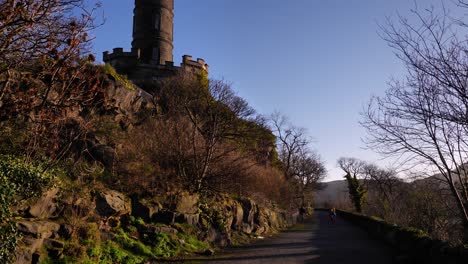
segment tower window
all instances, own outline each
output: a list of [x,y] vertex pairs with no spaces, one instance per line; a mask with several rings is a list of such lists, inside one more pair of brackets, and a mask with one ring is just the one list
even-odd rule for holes
[[159,13],[154,13],[153,16],[154,29],[159,30],[160,30],[161,22],[161,17]]
[[155,47],[153,49],[152,59],[153,63],[158,64],[160,64],[160,52],[159,48]]

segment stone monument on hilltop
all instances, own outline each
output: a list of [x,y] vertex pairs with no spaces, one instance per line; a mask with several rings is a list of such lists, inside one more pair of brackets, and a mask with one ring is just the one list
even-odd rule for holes
[[173,60],[173,36],[174,0],[135,0],[134,16],[133,21],[133,35],[132,48],[130,52],[126,52],[121,48],[114,48],[112,54],[107,51],[103,53],[103,61],[111,65],[116,69],[118,73],[127,75],[129,79],[137,83],[147,81],[156,80],[176,75],[182,71],[195,74],[202,73],[208,74],[208,66],[203,59],[192,60],[192,57],[188,55],[183,55],[183,60],[180,66],[175,66]]

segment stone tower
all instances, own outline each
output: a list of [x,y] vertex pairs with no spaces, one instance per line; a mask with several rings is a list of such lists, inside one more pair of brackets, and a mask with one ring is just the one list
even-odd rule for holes
[[164,65],[166,61],[171,62],[173,61],[173,34],[174,0],[135,0],[133,33],[132,50],[140,50],[140,59],[142,63]]
[[121,48],[114,48],[112,53],[107,51],[103,53],[103,61],[107,64],[111,65],[121,74],[127,75],[129,79],[137,83],[156,80],[176,75],[181,72],[195,74],[203,73],[208,75],[208,66],[203,59],[192,60],[192,56],[188,55],[184,55],[180,66],[175,66],[173,60],[173,40],[174,0],[135,0],[133,23],[133,35],[132,48],[130,52],[126,52]]

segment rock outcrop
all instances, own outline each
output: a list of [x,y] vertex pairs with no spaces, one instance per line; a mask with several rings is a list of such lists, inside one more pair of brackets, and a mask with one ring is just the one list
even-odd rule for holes
[[134,217],[141,218],[145,221],[148,222],[155,221],[156,215],[158,212],[162,210],[162,206],[159,202],[146,199],[139,199],[135,197],[131,199],[132,209],[132,214]]
[[153,101],[153,97],[148,93],[142,89],[132,83],[125,84],[112,80],[108,80],[115,83],[107,89],[107,97],[113,99],[111,103],[117,121],[127,122],[136,121],[138,114],[147,109],[154,107]]
[[57,210],[57,206],[55,201],[57,197],[59,191],[58,187],[48,191],[42,195],[36,203],[32,205],[29,209],[29,213],[32,217],[41,219],[45,219],[52,218],[56,212]]
[[[15,253],[16,257],[16,264],[33,263],[39,263],[40,254],[39,252],[44,246],[47,250],[51,250],[51,253],[58,257],[63,250],[63,243],[62,243],[50,238],[56,237],[61,225],[54,222],[43,220],[33,220],[25,219],[17,222],[17,229],[25,236],[22,240]],[[56,241],[55,244],[51,241]]]
[[100,215],[105,217],[114,216],[120,216],[131,212],[131,208],[130,199],[123,194],[119,192],[111,190],[105,190],[107,191],[102,191],[97,194],[96,201],[96,209]]
[[49,238],[57,232],[59,231],[60,227],[60,225],[54,222],[43,220],[21,220],[17,222],[17,226],[19,231],[25,234],[27,234],[40,239]]
[[[171,225],[177,223],[188,224],[196,227],[199,223],[199,196],[195,194],[191,194],[187,192],[183,192],[170,196],[167,200],[166,205],[162,208],[157,210],[151,217],[152,221],[159,223],[167,224]],[[140,209],[143,204],[139,201],[139,205]],[[148,207],[148,211],[150,209],[147,205],[142,208]],[[147,211],[145,208],[141,211]],[[142,202],[147,204],[149,202]],[[138,214],[133,214],[136,216]]]
[[[142,199],[134,196],[130,198],[123,193],[113,190],[103,190],[97,191],[91,189],[80,197],[57,199],[57,190],[52,190],[44,194],[30,209],[30,214],[36,218],[25,218],[17,221],[17,228],[25,236],[16,250],[17,263],[40,263],[47,256],[53,259],[60,259],[64,253],[66,241],[81,236],[84,231],[63,220],[74,215],[79,216],[81,222],[92,221],[96,227],[96,232],[107,239],[113,239],[112,233],[116,230],[128,230],[128,235],[137,240],[141,238],[143,242],[156,241],[182,235],[188,230],[191,235],[204,242],[219,247],[224,247],[259,236],[265,236],[276,232],[286,227],[294,217],[285,212],[257,204],[254,200],[248,198],[234,199],[226,195],[217,195],[210,197],[200,197],[199,195],[182,192],[164,197],[157,197]],[[55,210],[61,212],[58,216],[54,214]]]

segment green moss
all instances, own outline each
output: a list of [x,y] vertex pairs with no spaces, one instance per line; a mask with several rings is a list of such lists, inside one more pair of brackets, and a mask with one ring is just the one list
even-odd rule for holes
[[137,218],[136,220],[136,224],[143,226],[146,224],[142,218]]
[[411,233],[415,236],[419,238],[427,238],[431,237],[427,233],[422,230],[412,227],[402,227],[401,230],[406,231]]
[[102,255],[102,248],[100,247],[92,247],[87,250],[87,255],[90,257],[98,257]]
[[125,249],[137,255],[147,257],[155,257],[157,256],[153,254],[151,247],[147,246],[138,240],[130,237],[123,230],[119,229],[115,235],[115,236],[114,240],[119,244]]
[[121,83],[125,88],[132,91],[136,91],[136,90],[132,82],[128,80],[127,76],[116,73],[118,72],[109,64],[104,64],[106,65],[102,66],[102,69],[105,74],[109,75],[117,81]]
[[194,236],[182,233],[178,233],[179,241],[183,241],[184,242],[179,244],[184,251],[193,253],[196,252],[200,252],[205,250],[209,248],[209,245],[199,240]]
[[78,263],[85,263],[92,264],[90,263],[111,264],[117,263],[121,264],[128,263],[132,264],[143,263],[145,262],[146,258],[137,255],[124,249],[121,245],[113,241],[108,241],[101,245],[95,247],[93,244],[88,241],[87,243],[89,247],[86,251],[86,255],[78,257],[68,256],[62,259],[58,260],[47,259],[42,262],[44,264],[55,264]]
[[206,72],[202,72],[198,74],[197,75],[197,79],[202,87],[207,87],[205,88],[209,87],[209,81],[208,74]]
[[241,232],[233,232],[232,234],[231,241],[231,245],[234,246],[240,246],[245,245],[250,243],[254,237],[254,235],[252,234],[248,234]]
[[134,233],[138,231],[138,228],[132,225],[128,225],[124,227],[127,232],[130,233]]
[[187,231],[185,232],[180,232],[175,235],[171,235],[162,233],[146,234],[142,237],[142,240],[130,236],[121,229],[117,229],[113,240],[116,244],[120,245],[122,249],[136,256],[142,257],[144,259],[153,259],[171,257],[184,253],[196,253],[201,252],[209,248],[209,245],[199,240],[195,234],[193,227],[189,227],[185,225],[178,225],[179,228]]
[[[197,253],[202,252],[209,248],[208,244],[201,241],[197,238],[197,231],[194,227],[184,224],[179,224],[175,227],[180,231],[176,234],[153,233],[147,234],[138,234],[138,230],[135,226],[129,225],[122,228],[115,228],[112,232],[112,239],[101,243],[99,239],[93,239],[91,236],[85,235],[71,247],[69,242],[65,242],[65,247],[77,249],[79,251],[67,251],[68,253],[75,252],[75,256],[70,256],[61,260],[52,260],[48,259],[43,263],[50,264],[73,263],[102,263],[106,264],[117,263],[144,263],[148,261],[164,258],[172,257],[183,254]],[[136,223],[141,222],[146,225],[141,219],[130,218],[130,222]],[[90,229],[94,229],[91,224]],[[135,236],[129,235],[134,233]]]
[[154,254],[158,257],[169,257],[177,255],[179,251],[178,247],[177,246],[171,238],[166,234],[161,233],[156,235],[154,242]]
[[182,232],[191,234],[195,231],[193,226],[185,223],[177,223],[173,225],[179,232]]
[[370,216],[370,220],[371,219],[375,221],[383,222],[384,220],[382,218],[375,216]]
[[135,224],[136,222],[136,218],[135,217],[131,215],[131,216],[128,217],[128,219],[131,224]]
[[126,263],[130,264],[134,264],[143,263],[145,260],[145,258],[139,256],[135,256],[135,255],[121,248],[119,244],[112,241],[109,241],[103,245],[102,249],[102,253],[99,259],[99,263],[106,264],[120,263],[122,264]]

